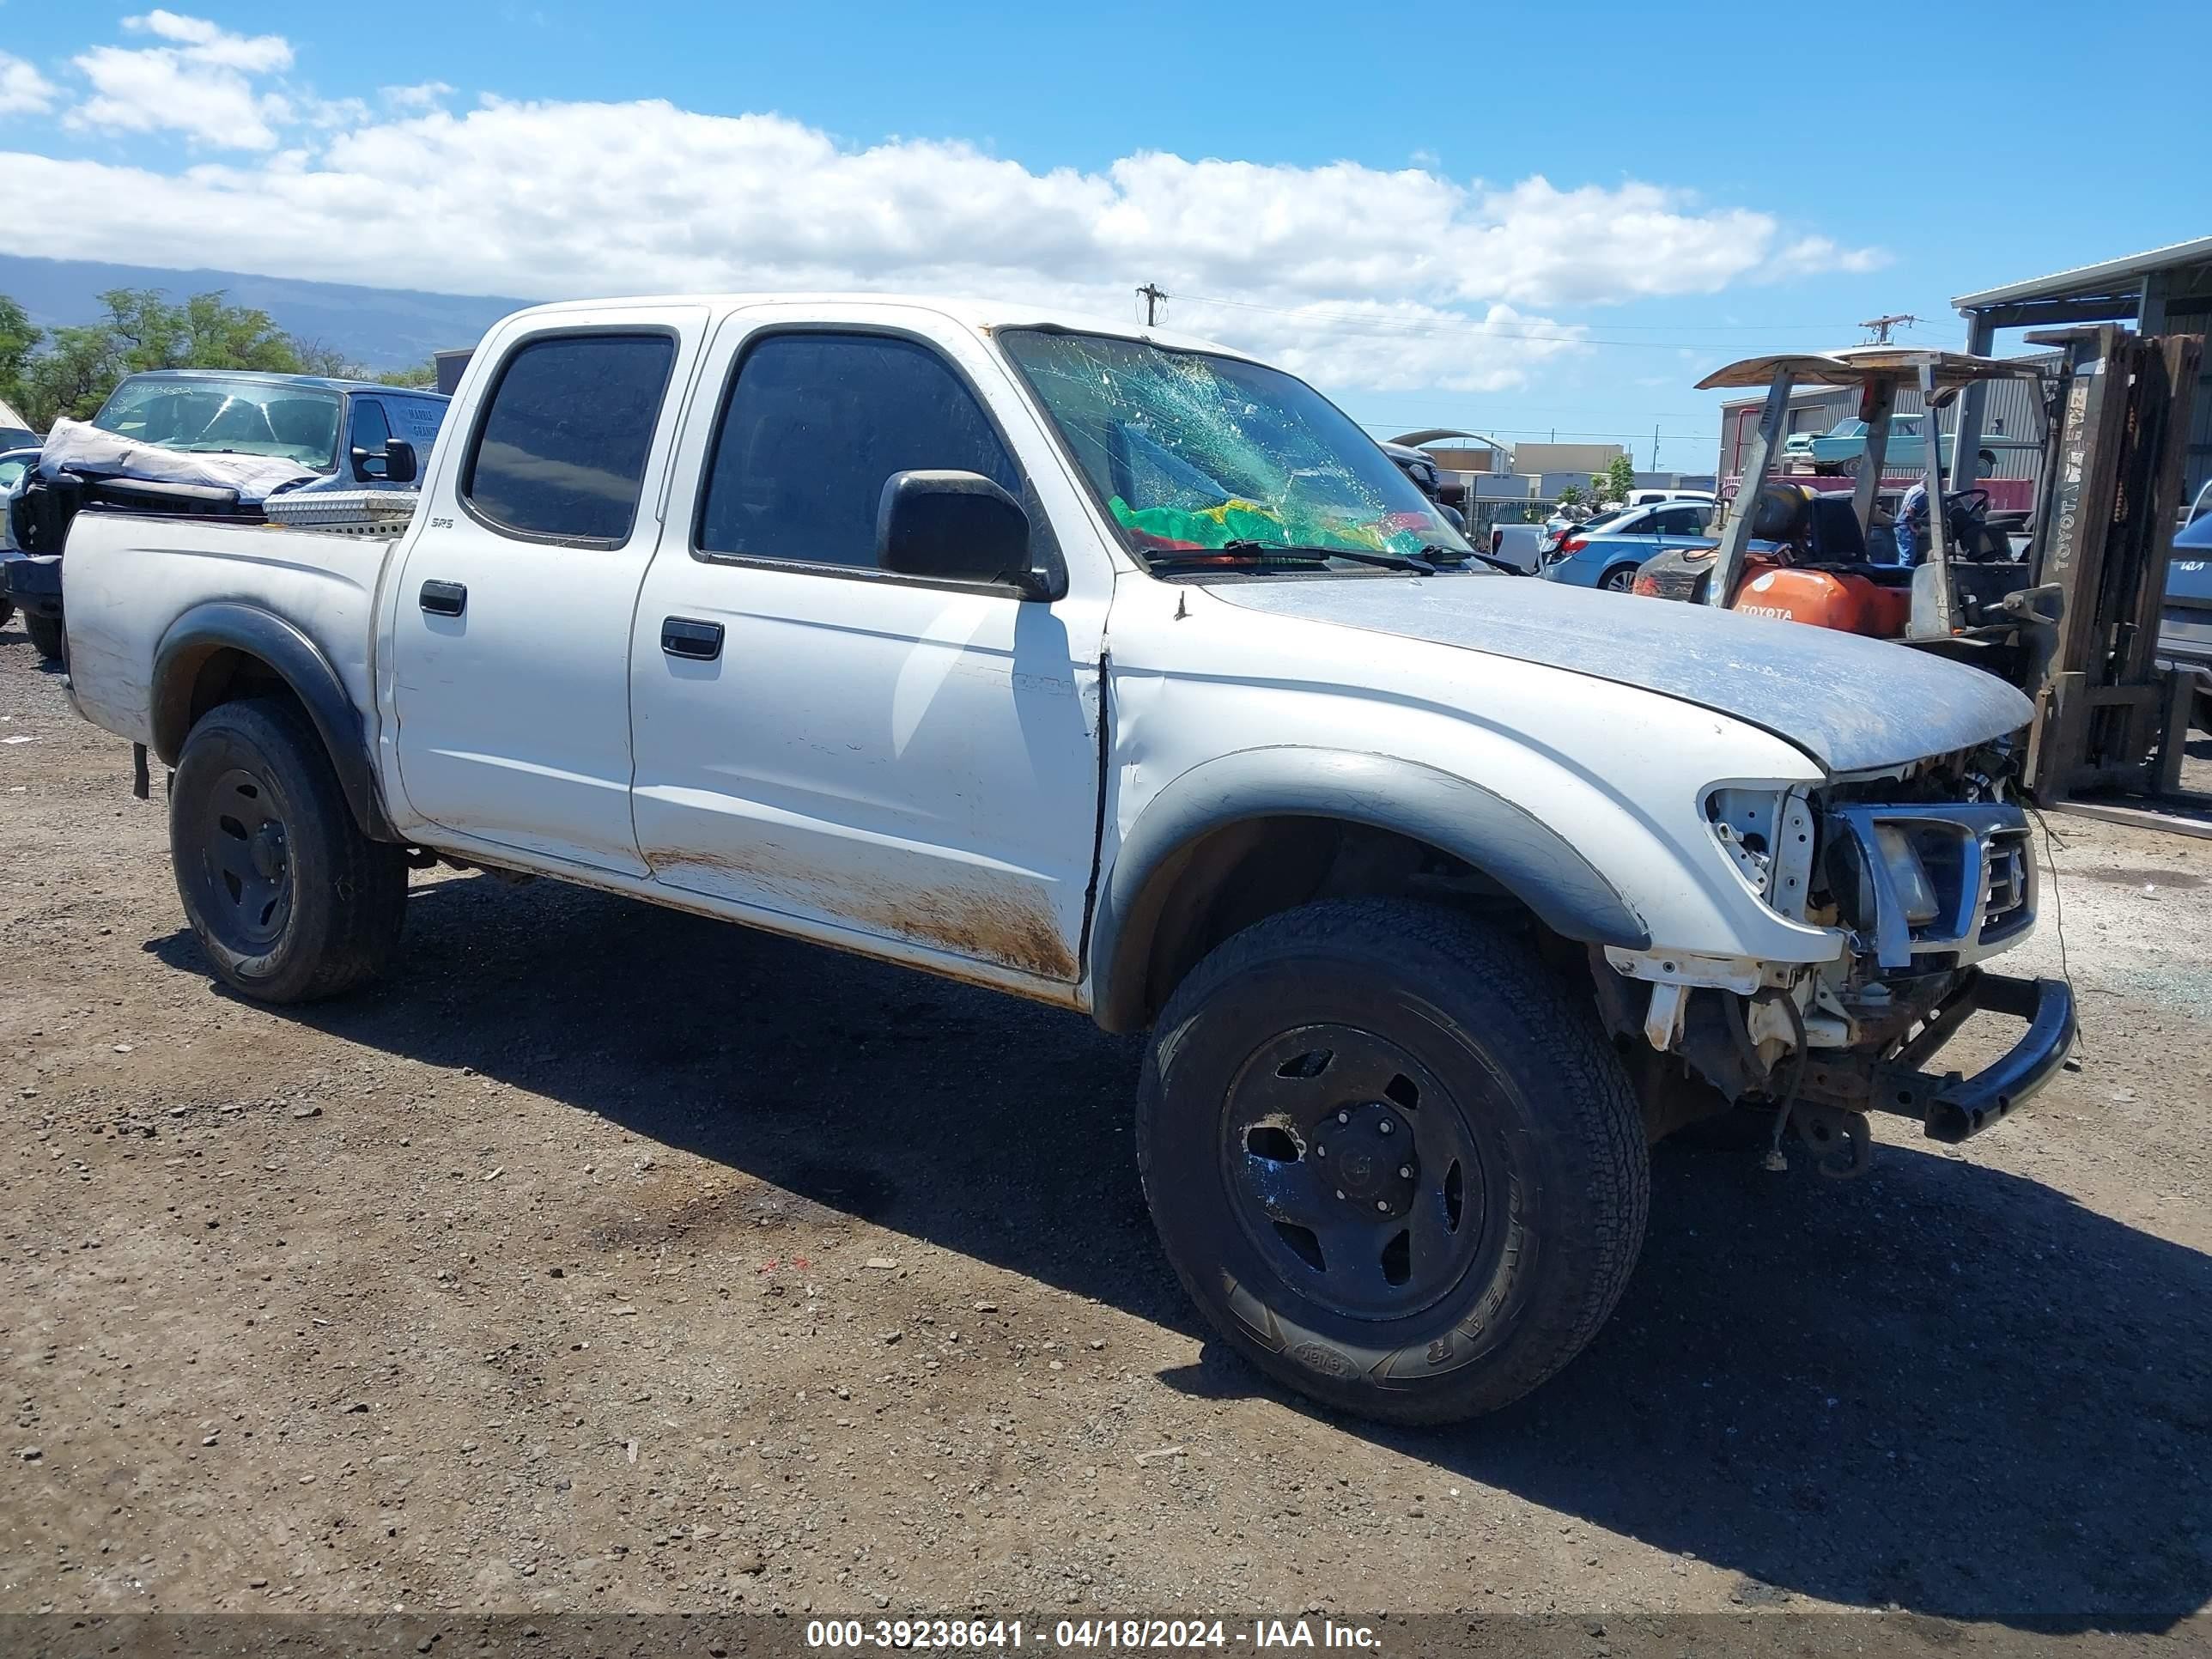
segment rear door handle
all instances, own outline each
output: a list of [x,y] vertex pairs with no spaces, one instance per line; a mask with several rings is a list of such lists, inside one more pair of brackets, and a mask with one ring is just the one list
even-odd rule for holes
[[426,580],[420,590],[419,603],[422,611],[430,614],[457,617],[460,616],[465,611],[467,591],[464,584],[439,580]]
[[701,660],[714,660],[720,655],[724,636],[723,624],[671,616],[664,620],[661,634],[661,649],[669,656]]

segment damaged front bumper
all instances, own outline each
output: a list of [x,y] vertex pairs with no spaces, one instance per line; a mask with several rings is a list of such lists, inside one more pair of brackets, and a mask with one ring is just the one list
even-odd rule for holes
[[[2020,1109],[2048,1084],[2066,1062],[2079,1030],[2071,988],[2060,980],[1999,975],[1977,968],[1967,969],[1922,1026],[1894,1054],[1880,1060],[1823,1053],[1808,1065],[1800,1089],[1804,1098],[1853,1111],[1875,1110],[1919,1117],[1928,1138],[1952,1145],[1964,1140]],[[1937,1053],[1974,1014],[1984,1011],[2025,1019],[2027,1030],[2006,1053],[1972,1076],[1925,1069]]]
[[26,555],[14,549],[0,550],[0,596],[25,613],[58,618],[62,615],[62,589],[59,556]]

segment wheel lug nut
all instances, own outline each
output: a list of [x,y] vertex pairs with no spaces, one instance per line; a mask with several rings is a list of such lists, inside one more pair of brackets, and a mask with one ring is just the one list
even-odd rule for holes
[[1395,1123],[1387,1118],[1380,1121],[1378,1127],[1379,1133],[1388,1135],[1394,1132]]
[[1316,1153],[1317,1158],[1324,1158],[1328,1155],[1325,1145],[1316,1142]]
[[1340,1189],[1336,1189],[1334,1194],[1337,1199],[1340,1200],[1344,1200],[1346,1196],[1345,1193]]
[[1399,1176],[1403,1179],[1410,1179],[1413,1173],[1411,1165],[1401,1165],[1399,1171]]
[[1389,1206],[1386,1200],[1377,1200],[1375,1207],[1380,1212],[1387,1212]]
[[1340,1110],[1336,1115],[1339,1124],[1346,1124],[1349,1121],[1349,1115],[1348,1111]]

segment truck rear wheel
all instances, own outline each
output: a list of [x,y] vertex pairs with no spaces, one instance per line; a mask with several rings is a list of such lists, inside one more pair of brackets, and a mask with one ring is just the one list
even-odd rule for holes
[[1139,1088],[1138,1144],[1140,1173],[1163,1243],[1186,1289],[1223,1335],[1268,1375],[1329,1405],[1383,1420],[1421,1424],[1460,1420],[1508,1405],[1560,1370],[1590,1340],[1618,1301],[1640,1248],[1648,1207],[1649,1171],[1641,1116],[1626,1076],[1590,1014],[1526,946],[1499,930],[1429,905],[1389,899],[1317,902],[1261,921],[1217,947],[1177,988],[1156,1027]]
[[356,826],[319,734],[298,707],[283,699],[255,698],[217,705],[192,728],[179,758],[168,802],[173,860],[179,895],[191,927],[221,979],[251,999],[270,1003],[301,1002],[337,994],[376,976],[397,946],[404,917],[407,872],[401,848],[371,841]]
[[27,635],[40,657],[48,662],[60,662],[65,659],[65,632],[62,619],[26,611],[22,616]]

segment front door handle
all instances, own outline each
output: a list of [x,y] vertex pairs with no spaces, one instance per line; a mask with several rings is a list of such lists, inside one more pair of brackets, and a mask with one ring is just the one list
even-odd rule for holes
[[434,580],[425,581],[420,591],[419,604],[422,611],[428,614],[458,617],[465,613],[468,592],[464,584]]
[[723,624],[672,616],[664,620],[661,634],[661,649],[669,656],[700,660],[714,660],[720,655],[724,636]]

